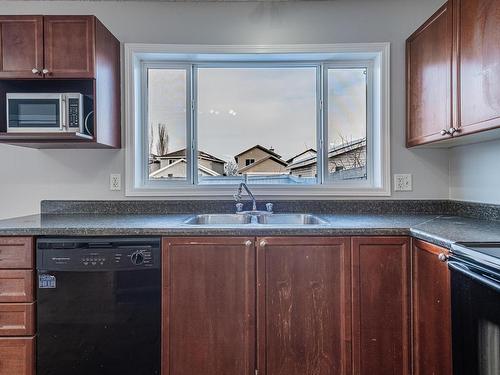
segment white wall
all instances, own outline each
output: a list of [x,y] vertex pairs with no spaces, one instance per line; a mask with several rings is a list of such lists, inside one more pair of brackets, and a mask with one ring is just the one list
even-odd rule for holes
[[500,204],[500,140],[463,146],[452,149],[450,155],[450,199],[463,200],[495,204]]
[[[90,1],[0,1],[0,14],[94,14],[123,42],[198,44],[260,44],[370,42],[391,42],[391,113],[392,173],[413,173],[413,192],[393,194],[396,199],[418,198],[447,199],[449,194],[448,150],[407,150],[404,146],[405,106],[405,39],[445,1],[443,0],[336,0],[319,2],[261,3],[182,3]],[[28,214],[38,212],[40,199],[124,199],[124,193],[108,191],[110,173],[124,173],[124,152],[105,150],[77,151],[47,150],[43,151],[0,145],[0,218]]]

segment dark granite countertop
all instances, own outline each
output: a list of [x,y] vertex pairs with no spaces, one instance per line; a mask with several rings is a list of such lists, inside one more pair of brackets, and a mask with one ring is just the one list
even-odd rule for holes
[[329,222],[325,225],[315,225],[297,226],[248,224],[244,225],[196,226],[182,223],[192,214],[114,214],[110,215],[100,214],[43,214],[0,220],[0,235],[5,236],[15,235],[46,236],[106,236],[129,235],[196,236],[214,236],[218,235],[249,236],[312,235],[323,236],[328,235],[335,236],[409,235],[449,248],[452,243],[459,241],[500,241],[500,222],[462,217],[427,214],[408,215],[400,214],[357,214],[317,215]]

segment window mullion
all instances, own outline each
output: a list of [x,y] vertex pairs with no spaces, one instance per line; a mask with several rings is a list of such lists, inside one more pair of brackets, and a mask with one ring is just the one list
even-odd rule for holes
[[325,64],[321,64],[320,94],[321,96],[321,113],[320,140],[318,151],[318,161],[317,165],[318,173],[318,184],[325,184],[328,174],[327,175],[328,163],[328,90],[327,67]]
[[194,64],[190,64],[190,99],[189,108],[190,112],[189,131],[190,157],[191,179],[191,184],[198,185],[198,161],[197,154],[198,156],[197,137],[197,97],[198,93],[197,86],[197,66]]

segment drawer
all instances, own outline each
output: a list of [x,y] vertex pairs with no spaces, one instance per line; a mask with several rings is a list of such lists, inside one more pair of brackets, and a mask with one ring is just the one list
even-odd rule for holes
[[35,333],[35,302],[30,303],[14,303],[8,304],[0,303],[0,336],[33,336]]
[[33,261],[34,257],[33,242],[33,237],[0,237],[0,269],[32,269],[34,266]]
[[33,375],[34,373],[35,337],[30,337],[28,338],[0,338],[0,375]]
[[33,302],[34,298],[33,287],[34,281],[33,270],[0,270],[0,302]]

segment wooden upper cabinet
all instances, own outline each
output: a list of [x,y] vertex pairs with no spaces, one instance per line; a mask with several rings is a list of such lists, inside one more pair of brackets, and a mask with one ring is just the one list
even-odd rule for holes
[[351,374],[350,275],[350,244],[348,238],[309,237],[287,238],[271,237],[257,239],[257,275],[258,365],[259,375],[303,375],[307,374],[328,375]]
[[45,62],[44,67],[47,72],[45,75],[52,78],[94,78],[95,34],[95,16],[44,16],[44,40]]
[[409,286],[410,274],[410,242],[408,237],[354,237],[352,241],[352,291],[353,301],[352,305],[353,345],[353,375],[410,375],[410,369],[410,290]]
[[[500,0],[450,0],[407,40],[407,146],[409,147],[493,129],[500,128],[500,54]],[[449,134],[441,135],[441,130],[447,130]],[[475,136],[471,141],[480,139]],[[496,131],[491,138],[498,135]],[[462,145],[468,141],[461,140]],[[488,135],[481,138],[488,139]]]
[[457,71],[459,83],[458,97],[460,134],[471,133],[500,126],[500,0],[454,0],[455,18],[455,23],[457,31],[457,37],[456,50],[458,67]]
[[43,16],[0,16],[0,78],[42,78],[41,72],[43,68]]
[[451,307],[450,274],[446,263],[439,259],[439,256],[448,256],[448,250],[419,240],[413,240],[412,294],[413,298],[413,375],[452,375],[451,334]]
[[453,45],[452,36],[453,21],[451,3],[446,3],[421,27],[406,41],[407,77],[407,146],[409,147],[451,137],[449,134],[441,134],[443,129],[447,131],[453,126],[452,106],[452,49]]
[[213,375],[255,375],[255,308],[255,252],[254,239],[233,237],[223,238],[201,237],[197,238],[164,238],[163,243],[163,366],[162,375],[192,375],[196,374]]

